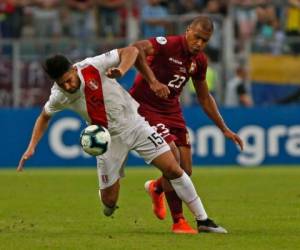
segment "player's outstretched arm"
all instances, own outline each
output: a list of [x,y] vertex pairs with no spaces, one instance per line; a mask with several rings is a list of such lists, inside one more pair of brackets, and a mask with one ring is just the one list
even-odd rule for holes
[[107,76],[111,78],[118,78],[123,76],[134,64],[136,60],[137,56],[139,52],[138,52],[137,48],[136,48],[132,46],[127,46],[129,47],[126,47],[118,49],[119,56],[120,58],[120,62],[118,66],[116,67],[112,67],[107,70],[106,75]]
[[25,162],[31,157],[32,157],[35,152],[35,149],[38,143],[46,130],[48,126],[49,121],[51,117],[43,110],[37,119],[34,126],[32,133],[31,139],[29,144],[26,150],[22,156],[19,162],[17,169],[19,172],[23,170]]
[[162,83],[158,81],[152,70],[149,66],[146,60],[147,56],[154,56],[155,52],[153,46],[150,41],[146,40],[143,40],[136,42],[132,45],[135,46],[139,51],[139,53],[137,59],[135,63],[135,67],[137,68],[144,78],[148,83],[152,91],[158,96],[162,98],[167,98],[170,93],[170,91],[168,87]]
[[194,85],[199,103],[202,107],[204,111],[207,115],[220,129],[223,133],[226,138],[230,139],[243,150],[243,142],[241,138],[235,133],[228,128],[220,113],[214,98],[209,92],[206,80],[199,82],[195,80],[193,80]]

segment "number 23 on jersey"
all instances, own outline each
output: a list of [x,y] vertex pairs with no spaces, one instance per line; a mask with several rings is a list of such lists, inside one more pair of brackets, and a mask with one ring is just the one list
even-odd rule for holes
[[179,74],[175,74],[174,73],[173,78],[170,82],[169,80],[168,87],[179,89],[184,82],[186,81],[186,77],[185,76],[177,75]]

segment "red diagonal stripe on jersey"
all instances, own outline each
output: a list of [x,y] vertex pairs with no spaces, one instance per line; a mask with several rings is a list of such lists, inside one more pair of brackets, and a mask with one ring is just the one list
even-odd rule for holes
[[99,72],[96,68],[91,65],[90,65],[83,69],[82,68],[82,73],[84,80],[85,84],[84,89],[86,100],[87,110],[92,123],[93,124],[101,125],[107,128],[108,127],[108,123],[106,113],[103,94],[101,77]]

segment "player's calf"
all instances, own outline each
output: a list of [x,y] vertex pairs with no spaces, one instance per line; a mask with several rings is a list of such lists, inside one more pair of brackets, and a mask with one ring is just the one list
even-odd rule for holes
[[103,190],[99,190],[99,197],[103,205],[103,212],[105,216],[111,216],[118,207],[116,204],[117,203],[117,199],[116,198],[111,196],[108,192],[106,192]]

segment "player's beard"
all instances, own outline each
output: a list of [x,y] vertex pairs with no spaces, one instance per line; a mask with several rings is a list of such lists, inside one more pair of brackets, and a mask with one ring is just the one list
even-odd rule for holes
[[202,49],[198,47],[192,47],[192,54],[196,55],[197,54],[202,51]]
[[70,94],[74,94],[75,93],[80,89],[81,83],[79,76],[78,75],[76,80],[77,82],[77,87],[75,87],[68,91]]

